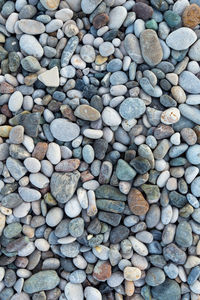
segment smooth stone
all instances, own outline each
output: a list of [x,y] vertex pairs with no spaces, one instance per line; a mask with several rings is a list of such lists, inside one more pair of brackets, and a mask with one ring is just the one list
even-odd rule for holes
[[181,247],[190,247],[192,244],[193,239],[192,234],[192,229],[189,223],[185,221],[178,223],[178,225],[176,231],[175,240],[177,244]]
[[145,29],[140,35],[140,43],[142,55],[145,61],[148,65],[153,67],[161,62],[163,55],[162,47],[161,46],[157,35],[155,31],[151,29]]
[[42,47],[38,41],[34,36],[26,34],[23,34],[20,39],[19,44],[21,49],[23,53],[27,55],[34,56],[36,58],[40,59],[42,57],[44,52]]
[[146,107],[144,103],[145,102],[138,98],[126,98],[121,104],[119,110],[120,115],[125,119],[128,120],[135,118],[137,118],[141,117],[144,113],[146,109]]
[[29,177],[31,184],[39,188],[43,188],[47,187],[49,183],[49,179],[44,175],[42,173],[38,173],[34,174],[32,172]]
[[91,121],[95,121],[99,119],[100,117],[100,113],[94,108],[88,105],[84,104],[83,104],[79,106],[78,106],[74,112],[74,115],[79,118],[84,120]]
[[199,176],[195,178],[191,185],[191,191],[194,196],[199,197],[200,197],[200,178]]
[[102,300],[102,296],[100,292],[97,288],[91,286],[87,286],[84,291],[84,295],[86,299],[87,300]]
[[65,119],[59,118],[54,120],[53,120],[50,125],[50,129],[52,134],[54,137],[55,138],[61,141],[68,142],[74,140],[79,135],[80,131],[80,129],[78,125],[74,123],[68,121]]
[[4,207],[10,208],[14,208],[20,205],[23,201],[17,193],[11,193],[7,195],[2,198],[1,203]]
[[171,107],[164,111],[161,115],[161,122],[167,125],[170,125],[178,122],[180,118],[180,113],[179,109],[178,109],[175,107]]
[[83,0],[82,2],[81,0],[81,5],[82,11],[86,14],[91,14],[95,9],[101,2],[103,0],[94,0],[96,1],[88,0]]
[[26,71],[34,73],[39,71],[41,68],[40,64],[37,59],[33,56],[27,56],[21,60],[21,64],[24,70],[26,70]]
[[6,165],[11,175],[17,180],[18,180],[24,176],[27,172],[27,170],[20,161],[14,158],[10,157],[6,159]]
[[186,156],[189,162],[194,165],[199,165],[200,163],[200,145],[197,144],[197,145],[190,146],[187,151],[186,154]]
[[162,89],[157,85],[154,87],[153,87],[148,79],[149,78],[144,77],[140,79],[139,82],[141,86],[144,91],[144,92],[153,97],[158,98],[162,95]]
[[8,103],[9,110],[13,112],[17,112],[21,107],[23,103],[23,96],[21,92],[19,91],[15,91],[10,97]]
[[165,280],[165,276],[164,272],[159,268],[154,267],[150,268],[147,272],[145,279],[146,283],[150,286],[158,286],[164,282]]
[[134,237],[133,236],[129,236],[129,239],[132,245],[134,251],[138,254],[142,256],[147,256],[148,254],[148,250],[146,246],[141,242]]
[[112,9],[111,10],[109,14],[109,20],[108,27],[111,29],[119,29],[122,25],[124,21],[125,20],[127,15],[127,11],[125,7],[121,6],[117,6]]
[[[180,74],[179,79],[179,83],[182,88],[187,92],[193,94],[199,94],[200,92],[200,80],[192,73],[188,71],[184,71]],[[184,105],[186,105],[185,103]]]
[[51,227],[54,227],[58,225],[62,219],[63,217],[63,211],[62,209],[58,207],[53,207],[55,208],[51,208],[48,212],[46,216],[46,224]]
[[96,198],[102,198],[109,199],[113,200],[126,201],[126,196],[120,192],[117,188],[110,185],[100,185],[95,191]]
[[41,193],[38,191],[34,189],[26,187],[19,187],[18,191],[21,198],[26,202],[30,202],[39,200],[41,197]]
[[187,104],[181,104],[179,107],[179,108],[181,115],[182,115],[186,118],[194,122],[199,125],[200,125],[200,112],[197,108]]
[[48,10],[52,11],[56,10],[59,5],[60,1],[61,0],[42,0],[40,1],[43,6]]
[[198,61],[200,61],[200,41],[199,39],[191,46],[188,54],[191,60]]
[[27,19],[23,19],[18,22],[18,26],[21,31],[26,34],[35,35],[41,34],[45,32],[45,27],[43,23],[33,20]]
[[187,49],[197,40],[197,36],[195,32],[191,29],[189,28],[183,27],[176,30],[169,34],[166,40],[167,45],[171,48],[175,50],[183,50]]
[[71,199],[74,194],[75,191],[80,177],[80,173],[77,171],[72,172],[74,173],[53,173],[51,178],[50,185],[52,195],[56,198],[57,201],[61,203],[65,203],[70,199]]
[[132,59],[133,61],[137,63],[141,63],[143,62],[143,58],[141,52],[139,42],[136,36],[132,34],[127,34],[124,40],[124,47],[127,53]]
[[109,126],[118,126],[121,122],[121,118],[118,113],[117,111],[110,107],[106,107],[106,109],[105,107],[102,113],[102,119],[105,124]]
[[41,271],[33,275],[24,282],[24,285],[23,289],[26,293],[31,294],[32,294],[39,291],[46,290],[50,290],[54,288],[59,284],[60,280],[56,272],[57,271],[51,270],[48,271]]
[[171,299],[176,300],[180,300],[181,294],[181,290],[178,283],[175,280],[167,279],[160,285],[152,288],[152,294],[155,299],[160,300],[167,300]]
[[70,38],[67,43],[62,53],[61,58],[61,66],[64,67],[68,65],[70,60],[76,49],[78,45],[79,41],[78,37],[76,36],[74,36]]

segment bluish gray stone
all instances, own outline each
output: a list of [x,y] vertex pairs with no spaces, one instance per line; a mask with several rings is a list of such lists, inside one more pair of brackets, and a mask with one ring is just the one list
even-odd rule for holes
[[200,110],[195,107],[192,106],[187,104],[181,104],[179,107],[180,113],[186,118],[190,120],[199,125],[200,125]]
[[70,60],[78,45],[79,41],[78,37],[76,36],[71,37],[68,41],[67,44],[64,49],[62,53],[61,60],[61,66],[63,67],[67,66]]
[[197,145],[190,146],[188,150],[187,151],[186,156],[189,162],[194,165],[199,165],[200,163],[200,145],[196,144]]
[[155,87],[152,86],[147,78],[143,77],[144,78],[141,78],[139,82],[141,86],[144,91],[145,92],[149,95],[153,97],[158,98],[162,95],[162,91],[160,87],[156,85]]
[[41,291],[46,290],[50,290],[54,288],[59,284],[60,280],[60,279],[58,276],[56,271],[52,270],[47,270],[49,271],[41,271],[35,274],[30,277],[25,281],[23,289],[26,293],[31,294]]
[[128,78],[125,72],[121,71],[117,71],[113,73],[112,73],[110,77],[110,83],[113,85],[118,85],[125,84],[128,80]]
[[178,223],[178,225],[176,231],[175,240],[177,244],[181,247],[190,247],[192,244],[193,239],[192,234],[192,229],[189,223],[185,221]]
[[175,280],[167,279],[166,278],[165,282],[158,286],[152,288],[152,293],[153,297],[157,300],[167,300],[171,299],[176,300],[180,300],[181,296],[181,291],[179,285]]
[[145,107],[144,101],[138,98],[126,98],[121,104],[119,110],[120,115],[125,119],[127,120],[135,118],[137,118],[141,117],[144,113],[146,109],[146,105]]
[[200,177],[196,177],[192,183],[191,186],[191,191],[194,196],[199,197],[200,197]]
[[200,80],[192,73],[188,71],[184,71],[180,74],[179,79],[179,85],[187,92],[193,94],[199,94],[200,92]]
[[146,283],[150,286],[157,286],[161,284],[165,281],[165,275],[163,271],[164,270],[160,270],[162,269],[155,267],[151,267],[153,268],[150,268],[147,272],[145,279]]

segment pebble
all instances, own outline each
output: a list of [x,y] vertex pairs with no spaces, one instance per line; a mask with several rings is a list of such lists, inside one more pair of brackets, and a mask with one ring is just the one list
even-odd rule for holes
[[153,297],[158,299],[159,300],[167,300],[172,297],[173,297],[174,300],[176,300],[180,299],[181,295],[181,291],[179,286],[177,282],[175,280],[167,279],[163,282],[163,283],[156,287],[153,287],[152,289],[152,293]]
[[56,272],[57,271],[51,270],[47,271],[41,271],[33,275],[25,281],[24,286],[23,288],[26,293],[30,294],[44,290],[49,290],[54,288],[58,285],[60,280]]
[[[167,45],[171,48],[178,51],[188,49],[197,39],[197,37],[195,33],[192,29],[185,27],[183,27],[176,30],[169,34],[166,40]],[[184,44],[182,41],[184,40]],[[183,37],[183,40],[182,39]]]
[[11,96],[9,99],[8,105],[9,109],[13,112],[17,112],[21,107],[23,102],[23,96],[21,92],[19,91],[15,91]]
[[50,87],[58,87],[59,85],[59,78],[58,67],[56,66],[51,69],[40,74],[39,74],[38,78],[45,86]]
[[119,111],[120,115],[125,119],[129,120],[134,118],[138,118],[142,116],[146,109],[146,107],[144,103],[141,99],[137,98],[126,98],[122,103],[120,106]]
[[145,280],[146,282],[149,286],[158,286],[162,284],[165,280],[165,276],[164,272],[159,268],[153,267],[148,270]]
[[146,63],[151,66],[154,66],[161,62],[163,55],[162,47],[161,46],[157,35],[155,31],[151,29],[145,29],[140,35],[140,42],[142,55]]
[[74,140],[79,135],[80,131],[80,129],[78,125],[61,118],[60,118],[53,120],[50,125],[50,129],[53,136],[57,139],[61,141],[68,142]]
[[122,25],[124,21],[126,18],[127,14],[127,10],[122,6],[116,6],[110,11],[109,16],[109,20],[108,27],[111,29],[119,29]]

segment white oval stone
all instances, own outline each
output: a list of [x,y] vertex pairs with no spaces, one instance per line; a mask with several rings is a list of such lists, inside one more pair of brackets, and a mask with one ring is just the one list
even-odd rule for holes
[[167,125],[170,125],[178,122],[180,118],[180,113],[179,109],[175,108],[176,107],[172,107],[164,111],[161,115],[161,122]]
[[107,107],[103,110],[102,115],[102,119],[105,124],[109,126],[118,126],[121,122],[121,118],[117,111],[110,107]]
[[15,91],[10,97],[8,103],[9,110],[13,112],[17,112],[21,107],[23,103],[23,96],[21,92],[19,91]]
[[169,34],[166,40],[167,45],[171,48],[175,50],[183,50],[187,49],[197,40],[197,36],[195,32],[191,29],[186,27],[182,27],[174,31]]
[[59,224],[63,217],[63,211],[62,209],[58,207],[53,207],[55,208],[50,209],[46,216],[46,222],[48,226],[53,227],[54,227]]

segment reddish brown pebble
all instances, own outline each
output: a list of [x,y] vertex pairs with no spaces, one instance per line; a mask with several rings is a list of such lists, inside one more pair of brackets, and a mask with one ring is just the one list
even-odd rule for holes
[[80,160],[78,159],[68,159],[64,160],[59,163],[55,166],[55,170],[59,172],[71,172],[75,170],[79,167],[80,163]]
[[26,268],[26,267],[28,264],[28,259],[25,257],[17,257],[17,259],[15,261],[15,265],[19,268]]
[[130,209],[134,214],[139,216],[141,215],[145,215],[149,209],[149,205],[147,201],[144,198],[141,192],[138,190],[134,188],[132,188],[128,196],[128,204]]
[[32,156],[38,159],[39,160],[43,160],[46,154],[48,148],[48,144],[44,142],[38,142],[34,149],[33,154],[32,152]]
[[7,104],[4,104],[1,108],[1,113],[5,115],[6,117],[11,118],[12,116],[12,114],[10,110],[9,109]]
[[70,109],[69,105],[62,105],[60,108],[60,110],[63,116],[68,119],[72,121],[76,121],[76,117],[75,117],[73,112],[71,108]]
[[94,177],[88,170],[81,173],[81,181],[84,182],[94,179]]
[[14,92],[14,87],[8,83],[6,82],[2,82],[0,85],[0,93],[5,93],[9,94]]
[[108,23],[109,19],[109,16],[107,14],[103,13],[100,14],[94,17],[93,22],[93,26],[97,29],[98,29],[104,26]]
[[151,18],[153,13],[153,8],[148,5],[144,3],[140,2],[139,2],[134,5],[133,10],[136,14],[138,18],[145,20],[145,21]]
[[105,261],[98,261],[94,268],[93,275],[93,277],[99,281],[106,281],[111,275],[111,264],[110,266],[109,262]]
[[200,24],[200,7],[196,4],[191,4],[190,6],[186,7],[186,8],[183,13],[182,17],[183,23],[183,25],[190,28],[194,28],[195,27],[199,24]]

